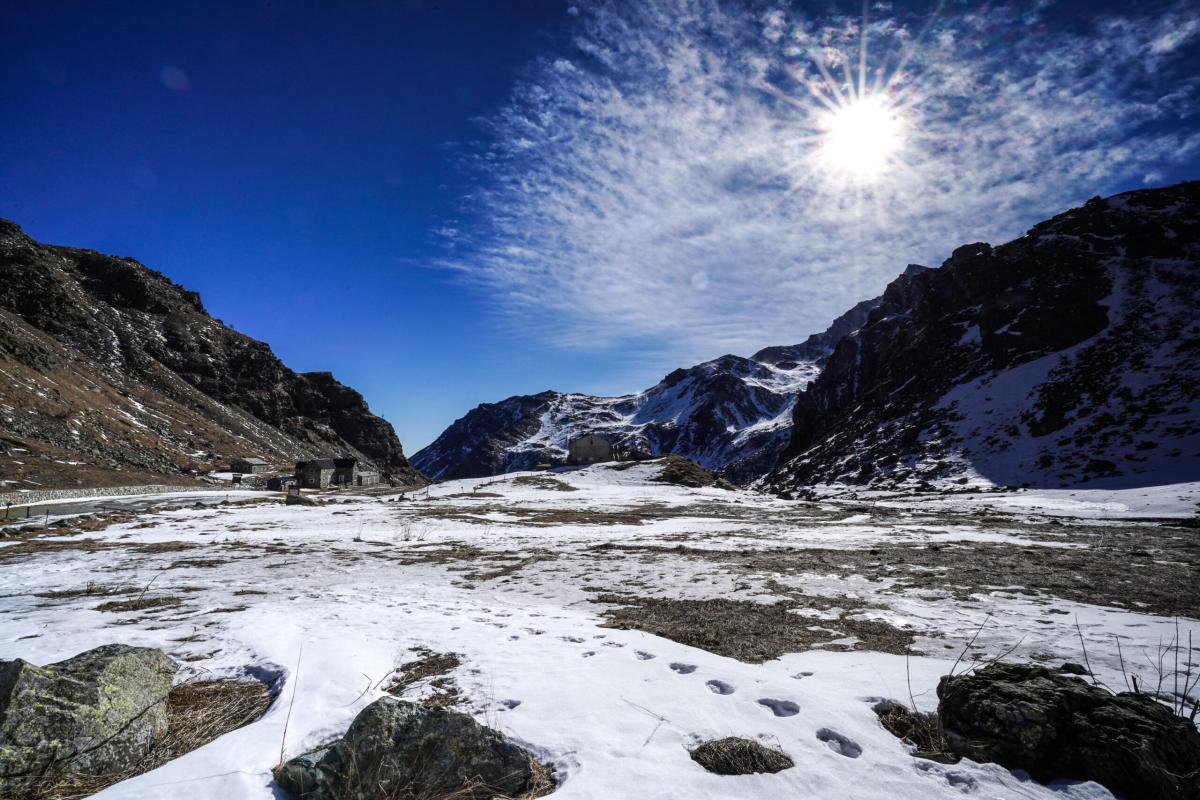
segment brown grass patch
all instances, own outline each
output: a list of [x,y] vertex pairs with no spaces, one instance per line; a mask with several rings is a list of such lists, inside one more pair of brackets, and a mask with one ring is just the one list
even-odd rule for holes
[[154,608],[161,608],[179,606],[182,602],[181,598],[169,596],[161,596],[157,597],[141,597],[130,600],[118,601],[110,601],[94,607],[96,611],[120,613],[122,612],[139,611]]
[[487,581],[509,576],[529,566],[542,562],[554,560],[558,558],[557,554],[546,552],[539,552],[525,557],[520,557],[508,553],[496,554],[496,558],[514,558],[518,559],[511,563],[500,566],[495,569],[485,571],[481,570],[468,573],[462,577],[474,581]]
[[[639,630],[748,663],[761,663],[788,653],[816,648],[857,649],[901,654],[907,652],[913,640],[912,634],[879,621],[853,619],[846,610],[835,619],[815,618],[793,613],[802,607],[823,611],[838,607],[855,611],[862,605],[858,602],[815,597],[801,597],[770,604],[728,599],[687,600],[602,594],[592,600],[619,606],[602,612],[609,622],[605,627]],[[860,641],[851,648],[829,643],[853,635]]]
[[392,672],[392,679],[384,689],[387,693],[400,698],[409,690],[425,682],[433,691],[429,698],[421,701],[423,705],[441,708],[450,708],[459,704],[462,699],[457,686],[449,674],[463,663],[460,655],[453,653],[438,653],[425,648],[418,648],[413,651],[420,657],[404,664]]
[[558,479],[542,475],[524,475],[512,479],[511,484],[515,486],[529,487],[541,490],[560,491],[562,492],[577,491],[577,487],[572,486]]

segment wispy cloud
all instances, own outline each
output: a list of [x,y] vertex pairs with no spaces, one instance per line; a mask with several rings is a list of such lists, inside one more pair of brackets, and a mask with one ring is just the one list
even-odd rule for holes
[[[1200,148],[1200,136],[1172,123],[1195,110],[1197,82],[1180,63],[1200,35],[1200,16],[1185,4],[1143,17],[1099,17],[1068,30],[1054,23],[1058,9],[944,3],[937,14],[907,14],[878,3],[868,16],[814,16],[792,8],[747,10],[711,0],[643,0],[579,5],[573,51],[534,65],[509,106],[491,122],[496,143],[480,157],[482,184],[471,200],[475,226],[456,225],[448,264],[486,287],[512,325],[567,347],[647,346],[681,360],[799,340],[859,300],[877,292],[909,262],[937,263],[961,242],[1004,240],[1020,234],[1029,223],[1125,182],[1147,179]],[[821,161],[823,106],[867,91],[884,92],[903,119],[907,136],[887,169],[868,182],[832,170]]]

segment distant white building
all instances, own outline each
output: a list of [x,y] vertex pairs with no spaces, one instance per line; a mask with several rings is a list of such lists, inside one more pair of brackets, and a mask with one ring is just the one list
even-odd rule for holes
[[610,461],[614,460],[614,449],[612,443],[604,437],[593,434],[588,434],[571,440],[568,447],[568,463],[574,465],[590,464]]

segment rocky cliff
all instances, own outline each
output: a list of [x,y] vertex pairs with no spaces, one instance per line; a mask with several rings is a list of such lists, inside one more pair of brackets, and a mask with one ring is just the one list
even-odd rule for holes
[[893,282],[860,328],[839,341],[821,374],[797,398],[785,461],[762,485],[786,492],[812,483],[849,483],[888,486],[939,483],[1057,486],[1091,485],[1134,486],[1200,479],[1200,189],[1197,182],[1092,200],[1032,228],[1024,237],[997,247],[979,243],[960,247],[940,268],[906,275]]
[[231,457],[255,455],[283,464],[302,457],[333,454],[354,455],[405,481],[417,479],[390,424],[371,413],[363,397],[325,372],[299,374],[286,367],[265,344],[232,330],[206,312],[198,296],[132,259],[111,257],[91,251],[36,243],[11,222],[0,221],[0,477],[12,488],[58,485],[124,483],[159,476],[179,476],[226,465]]

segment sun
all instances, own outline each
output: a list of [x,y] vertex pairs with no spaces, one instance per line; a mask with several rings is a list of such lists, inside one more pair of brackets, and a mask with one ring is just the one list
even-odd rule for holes
[[820,149],[820,160],[830,168],[860,180],[873,180],[882,175],[893,162],[904,143],[904,123],[899,113],[880,95],[868,95],[859,97],[822,114],[819,124],[821,130]]

